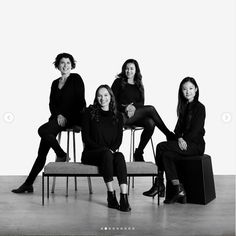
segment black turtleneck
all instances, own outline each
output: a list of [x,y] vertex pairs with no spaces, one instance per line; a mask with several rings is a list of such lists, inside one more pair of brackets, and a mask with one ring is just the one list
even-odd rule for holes
[[104,111],[99,108],[98,120],[92,117],[91,111],[91,107],[86,109],[83,119],[82,132],[82,137],[84,144],[84,151],[87,151],[99,149],[110,149],[115,152],[119,147],[121,145],[123,133],[123,122],[122,117],[119,112],[117,116],[117,121],[114,120],[113,113],[110,111]]

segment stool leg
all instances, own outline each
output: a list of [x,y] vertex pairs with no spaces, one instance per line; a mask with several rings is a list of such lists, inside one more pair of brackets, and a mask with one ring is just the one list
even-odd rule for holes
[[[135,149],[135,129],[133,129],[132,134],[132,157],[133,157]],[[132,188],[134,188],[134,177],[132,177]]]
[[[132,149],[133,148],[132,143],[133,140],[132,135],[132,129],[129,131],[131,131],[131,135],[130,138],[131,136],[130,141],[130,162],[134,161],[133,160]],[[130,178],[131,178],[129,175],[128,180],[128,193],[129,195],[130,183]]]
[[[53,177],[53,181],[52,186],[51,193],[54,193],[56,180],[56,177]],[[60,145],[61,141],[61,131],[58,135],[58,142]]]
[[[75,137],[75,133],[73,130],[73,150],[74,162],[76,162],[76,150]],[[76,176],[74,177],[75,183],[75,191],[77,191],[77,177]]]
[[44,171],[42,174],[42,204],[44,207]]
[[[70,140],[70,132],[68,129],[67,134],[67,162],[69,162],[69,154]],[[67,175],[66,180],[66,197],[68,197],[68,182],[69,178]]]
[[92,191],[92,186],[91,177],[89,176],[90,177],[86,177],[88,178],[88,182],[89,192],[90,194],[94,193]]
[[154,161],[155,161],[156,153],[155,155],[155,150],[152,138],[151,136],[151,141],[152,149],[154,157]]

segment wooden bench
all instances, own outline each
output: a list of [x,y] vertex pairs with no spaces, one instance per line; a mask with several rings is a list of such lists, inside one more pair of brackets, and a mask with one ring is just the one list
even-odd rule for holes
[[[99,172],[98,167],[92,165],[88,165],[77,162],[73,163],[74,162],[49,162],[44,168],[44,170],[42,174],[42,205],[44,205],[44,177],[47,177],[47,198],[49,198],[49,177],[57,176],[58,177],[62,176],[67,177],[71,176],[82,177],[101,177],[101,174]],[[128,162],[126,163],[127,167],[127,176],[129,177],[144,176],[149,176],[153,177],[153,178],[157,176],[157,167],[154,163],[150,162]],[[89,181],[89,193],[92,194],[92,188],[90,178]],[[160,204],[160,200],[158,195],[158,205]]]

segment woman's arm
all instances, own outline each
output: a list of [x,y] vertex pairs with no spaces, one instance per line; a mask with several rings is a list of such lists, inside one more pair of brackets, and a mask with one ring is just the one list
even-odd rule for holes
[[103,147],[94,141],[91,137],[95,135],[95,134],[93,131],[95,130],[91,128],[92,122],[97,122],[92,120],[91,119],[91,115],[89,109],[86,109],[86,110],[83,116],[82,123],[82,140],[85,145],[85,147],[89,149],[90,150],[98,149],[102,149]]
[[199,138],[201,138],[204,136],[205,132],[204,127],[206,114],[204,105],[200,104],[199,103],[194,112],[193,112],[190,126],[189,130],[184,135],[184,139],[187,141],[196,142],[194,143],[198,142]]
[[118,114],[118,118],[117,129],[117,133],[116,140],[112,146],[111,149],[114,153],[118,148],[119,148],[122,142],[123,134],[123,119],[121,114],[119,112]]
[[49,108],[52,116],[57,117],[58,114],[59,116],[59,112],[57,108],[55,98],[56,100],[55,95],[58,84],[58,80],[54,80],[52,83],[51,88],[49,100]]

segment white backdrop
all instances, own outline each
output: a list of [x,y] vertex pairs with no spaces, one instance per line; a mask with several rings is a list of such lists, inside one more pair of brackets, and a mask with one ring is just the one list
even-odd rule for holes
[[[0,44],[1,91],[0,95],[1,103],[0,115],[1,119],[0,138],[0,150],[1,156],[0,175],[27,175],[36,157],[39,141],[37,130],[40,125],[47,121],[49,114],[48,104],[51,81],[59,77],[59,73],[52,64],[57,54],[63,52],[71,53],[77,61],[77,66],[74,71],[81,75],[85,83],[87,105],[93,102],[95,89],[101,84],[106,83],[111,85],[117,73],[121,72],[121,66],[127,58],[135,58],[139,62],[143,78],[145,89],[146,104],[154,105],[169,128],[173,129],[177,119],[176,115],[177,93],[180,81],[187,76],[193,76],[197,81],[200,88],[200,101],[205,104],[207,113],[206,122],[206,152],[212,156],[214,174],[235,174],[235,113],[236,109],[235,98],[235,65],[236,60],[235,51],[236,34],[235,13],[235,0],[169,0],[165,1],[157,0],[84,0],[53,1],[10,0],[0,2],[0,27],[1,31]],[[129,135],[125,133],[124,140],[121,148],[128,161],[128,141]],[[157,128],[153,136],[155,144],[165,139]],[[145,160],[154,161],[149,143],[145,152]],[[54,161],[55,157],[54,153],[50,151],[47,162]],[[78,156],[81,152],[80,136],[77,136]]]

